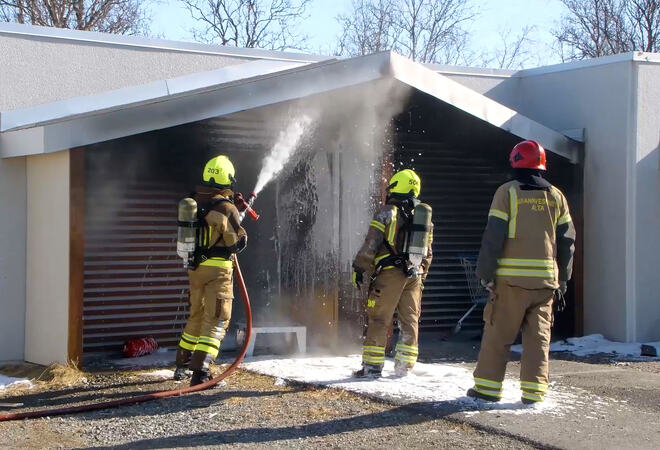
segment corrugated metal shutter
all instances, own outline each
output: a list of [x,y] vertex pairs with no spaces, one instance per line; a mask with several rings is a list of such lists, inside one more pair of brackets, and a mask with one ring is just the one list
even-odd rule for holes
[[[83,349],[84,353],[95,352],[120,351],[126,339],[153,336],[161,347],[176,345],[187,315],[187,276],[176,253],[176,205],[185,189],[171,184],[139,181],[115,190],[115,195],[96,195],[88,193],[87,205],[85,259]],[[110,182],[103,180],[110,186],[116,186],[122,181]],[[92,172],[89,178],[96,179]]]
[[[477,256],[491,200],[496,189],[506,178],[506,174],[499,172],[486,158],[438,143],[418,140],[411,136],[401,135],[398,140],[399,147],[395,155],[396,167],[414,168],[423,181],[421,199],[432,206],[434,227],[433,261],[423,294],[420,330],[438,330],[452,328],[471,305],[466,279],[460,260],[462,256]],[[482,323],[478,309],[464,323],[464,328],[480,328]]]

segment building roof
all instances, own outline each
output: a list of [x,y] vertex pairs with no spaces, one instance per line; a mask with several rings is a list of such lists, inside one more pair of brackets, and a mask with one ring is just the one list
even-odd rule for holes
[[188,53],[207,54],[237,57],[251,59],[308,62],[314,62],[328,59],[328,57],[303,53],[274,51],[258,49],[186,42],[148,38],[137,36],[128,36],[97,32],[76,30],[11,23],[0,23],[0,35],[12,35],[54,41],[63,41],[87,43],[117,47],[136,48],[141,48]]
[[520,137],[537,140],[548,149],[577,163],[579,143],[424,66],[389,51],[367,56],[341,60],[329,60],[313,63],[286,61],[255,61],[208,72],[195,74],[124,89],[0,113],[0,157],[11,157],[53,152],[243,111],[385,79],[394,79],[451,105],[475,117]]

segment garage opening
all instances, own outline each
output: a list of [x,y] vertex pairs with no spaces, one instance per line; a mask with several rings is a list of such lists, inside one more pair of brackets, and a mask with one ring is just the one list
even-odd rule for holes
[[[250,237],[247,250],[239,256],[252,300],[256,325],[306,325],[310,347],[343,348],[346,343],[357,345],[364,329],[363,296],[350,285],[350,266],[393,169],[414,168],[422,178],[422,198],[434,209],[434,259],[424,293],[421,322],[421,332],[447,332],[471,305],[460,257],[476,255],[492,196],[497,186],[508,179],[508,151],[521,139],[428,95],[399,84],[393,98],[404,99],[393,118],[390,110],[384,119],[369,102],[336,99],[359,99],[364,85],[306,98],[307,104],[341,104],[347,109],[323,109],[280,175],[262,191],[255,205],[262,218],[257,222],[244,223]],[[205,161],[220,153],[227,154],[237,167],[238,190],[248,194],[254,186],[264,158],[301,105],[290,102],[96,144],[85,148],[85,225],[83,327],[83,355],[117,354],[127,339],[154,336],[162,348],[176,346],[187,315],[187,276],[176,253],[176,204],[197,185]],[[549,153],[549,179],[570,197],[577,192],[573,166],[562,158]],[[232,324],[222,349],[231,349],[240,335],[243,312],[236,301]],[[573,312],[558,317],[556,331],[569,334],[573,329]],[[475,311],[465,323],[465,328],[481,328],[480,313]]]

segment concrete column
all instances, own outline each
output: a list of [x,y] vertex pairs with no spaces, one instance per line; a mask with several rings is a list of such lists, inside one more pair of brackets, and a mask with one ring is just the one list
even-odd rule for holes
[[26,223],[26,158],[0,159],[0,361],[23,361],[24,353],[25,317]]
[[27,244],[25,342],[25,361],[46,365],[57,362],[64,364],[67,360],[69,305],[69,242],[70,230],[69,225],[70,173],[69,151],[27,157]]

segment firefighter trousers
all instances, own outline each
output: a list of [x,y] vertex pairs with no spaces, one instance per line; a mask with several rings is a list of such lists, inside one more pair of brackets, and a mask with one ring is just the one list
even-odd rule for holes
[[395,363],[411,370],[417,360],[418,352],[418,323],[421,311],[421,298],[422,284],[420,276],[408,279],[399,268],[390,268],[382,271],[370,285],[366,308],[368,319],[368,328],[363,350],[363,365],[382,370],[385,358],[385,348],[387,341],[387,332],[392,322],[395,310],[398,310],[399,338],[396,348]]
[[493,295],[483,310],[484,328],[477,366],[474,372],[475,390],[485,395],[501,398],[502,386],[511,345],[516,339],[518,332],[522,330],[522,339],[523,351],[521,361],[520,379],[523,398],[534,401],[542,401],[548,389],[549,366],[548,362],[549,348],[553,318],[552,306],[554,294],[553,289],[527,289],[509,285],[502,281],[498,281]]
[[201,265],[197,269],[189,271],[190,296],[189,294],[190,308],[189,316],[179,346],[176,359],[177,366],[184,366],[189,362],[191,370],[208,370],[209,365],[214,361],[218,354],[231,317],[233,296],[233,268]]

